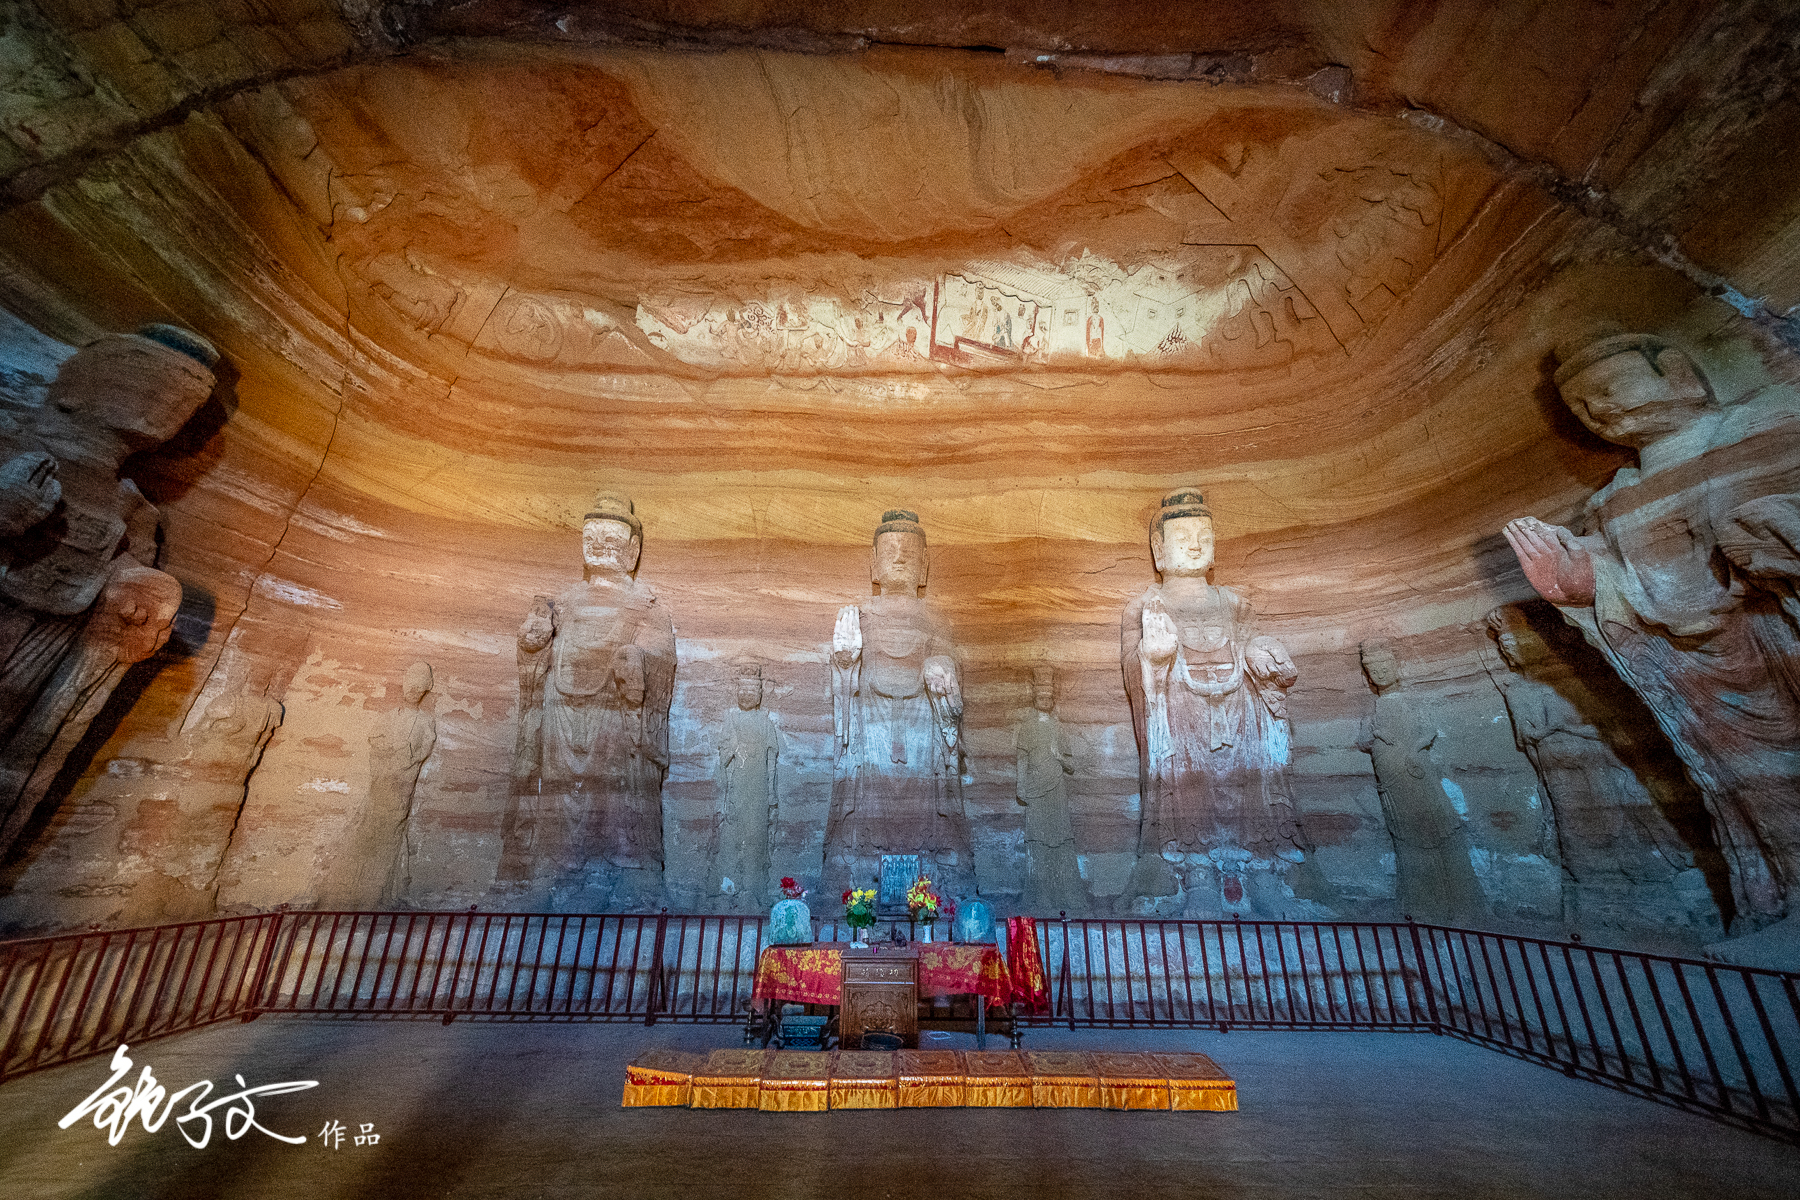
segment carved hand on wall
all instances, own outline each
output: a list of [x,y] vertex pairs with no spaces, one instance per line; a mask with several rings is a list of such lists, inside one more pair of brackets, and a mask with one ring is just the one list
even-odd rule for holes
[[1246,664],[1252,676],[1261,682],[1272,684],[1279,689],[1291,688],[1298,680],[1298,672],[1290,654],[1283,644],[1271,637],[1259,636],[1252,639],[1246,655]]
[[27,451],[16,455],[0,467],[0,536],[17,536],[51,516],[62,496],[61,484],[56,475],[58,463],[54,457],[44,451]]
[[1549,525],[1533,517],[1522,517],[1508,523],[1504,530],[1504,536],[1514,551],[1528,580],[1544,599],[1563,605],[1591,605],[1595,598],[1595,577],[1591,555],[1568,529]]
[[529,653],[540,651],[550,644],[555,634],[554,610],[549,600],[539,596],[522,624],[518,637],[519,648]]
[[614,655],[613,668],[614,676],[621,695],[627,703],[635,707],[643,704],[646,692],[646,683],[642,649],[635,645],[627,645],[618,648]]
[[833,637],[832,650],[832,663],[840,668],[848,668],[860,658],[863,643],[860,631],[859,611],[856,605],[848,605],[839,609]]
[[1160,599],[1153,599],[1144,605],[1142,620],[1142,636],[1139,646],[1139,652],[1146,661],[1159,666],[1165,666],[1174,659],[1178,646],[1178,632],[1175,624]]

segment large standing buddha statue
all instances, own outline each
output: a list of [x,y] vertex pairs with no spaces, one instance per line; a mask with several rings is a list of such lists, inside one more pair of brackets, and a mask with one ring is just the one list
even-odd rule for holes
[[1253,608],[1236,590],[1208,582],[1215,552],[1212,516],[1198,489],[1179,489],[1165,496],[1149,530],[1153,560],[1163,579],[1127,605],[1122,621],[1122,667],[1140,755],[1141,810],[1138,861],[1128,893],[1157,911],[1185,911],[1192,915],[1293,915],[1303,909],[1285,876],[1307,858],[1286,775],[1290,742],[1285,693],[1298,676],[1287,650],[1272,638],[1255,635]]
[[878,593],[864,605],[840,608],[832,641],[831,666],[836,758],[831,809],[826,832],[824,878],[827,893],[874,883],[882,854],[920,854],[922,868],[945,894],[972,894],[975,885],[971,840],[961,792],[961,689],[948,623],[917,593],[927,579],[926,538],[916,513],[891,509],[876,530],[872,553],[872,577]]
[[668,764],[668,724],[677,661],[672,618],[650,588],[636,581],[643,528],[628,497],[602,493],[583,521],[584,580],[570,586],[553,601],[540,597],[519,631],[520,725],[513,767],[514,792],[502,879],[563,910],[649,905],[662,894],[663,842],[661,791]]

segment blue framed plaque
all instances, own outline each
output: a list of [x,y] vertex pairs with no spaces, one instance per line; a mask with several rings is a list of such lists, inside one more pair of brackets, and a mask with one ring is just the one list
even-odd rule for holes
[[919,855],[882,855],[876,905],[877,916],[884,917],[910,916],[910,911],[907,902],[907,893],[919,877]]

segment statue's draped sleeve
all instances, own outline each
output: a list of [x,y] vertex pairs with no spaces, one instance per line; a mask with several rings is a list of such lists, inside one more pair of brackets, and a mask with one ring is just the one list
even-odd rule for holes
[[652,595],[647,611],[638,625],[635,643],[642,653],[645,693],[642,707],[643,721],[643,751],[660,767],[666,768],[669,762],[669,723],[677,661],[677,651],[674,627],[668,610]]
[[512,775],[515,786],[527,785],[541,773],[544,687],[555,640],[556,620],[554,606],[545,600],[549,610],[552,633],[541,648],[531,649],[526,643],[522,627],[517,650],[517,663],[519,676],[518,727],[513,756]]

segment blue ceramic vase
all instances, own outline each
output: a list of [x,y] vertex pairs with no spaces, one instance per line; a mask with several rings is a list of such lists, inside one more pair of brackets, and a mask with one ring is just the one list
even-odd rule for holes
[[798,945],[811,944],[813,937],[809,907],[801,899],[782,899],[774,905],[770,916],[769,941],[770,945]]
[[980,899],[970,898],[959,902],[953,928],[956,942],[968,944],[993,943],[996,939],[994,922],[990,906]]

